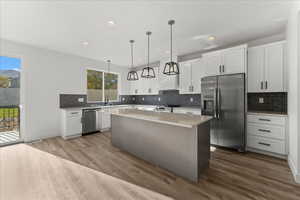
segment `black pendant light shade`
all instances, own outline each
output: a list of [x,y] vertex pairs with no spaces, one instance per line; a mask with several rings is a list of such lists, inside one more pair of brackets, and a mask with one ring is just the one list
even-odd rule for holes
[[165,65],[163,73],[167,75],[178,75],[179,73],[179,68],[178,63],[171,61],[169,63],[168,61]]
[[132,70],[133,71],[129,71],[127,76],[127,80],[129,81],[133,81],[138,80],[138,73],[136,71]]
[[130,40],[131,50],[131,69],[128,73],[127,78],[128,81],[135,81],[139,79],[138,77],[138,73],[134,70],[132,69],[133,67],[133,46],[134,40]]
[[179,67],[178,63],[172,61],[172,25],[176,23],[175,22],[174,20],[169,20],[168,23],[170,26],[170,62],[167,62],[165,65],[163,72],[163,74],[170,75],[178,75],[179,73]]
[[149,64],[150,52],[150,35],[152,34],[149,30],[148,32],[146,32],[147,37],[148,35],[148,62],[147,67],[143,68],[143,70],[141,76],[141,77],[146,78],[155,78],[155,72],[153,68],[149,66],[151,65]]
[[149,67],[144,67],[142,72],[141,77],[146,78],[155,78],[155,72],[153,68]]

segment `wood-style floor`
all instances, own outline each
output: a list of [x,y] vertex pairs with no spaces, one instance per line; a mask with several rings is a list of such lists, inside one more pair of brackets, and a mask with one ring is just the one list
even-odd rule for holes
[[[100,134],[100,133],[65,141],[59,137],[45,140],[31,145],[33,147],[90,168],[136,185],[173,198],[185,200],[202,199],[243,200],[254,199],[261,200],[265,199],[292,200],[300,200],[300,186],[294,182],[291,172],[286,161],[253,153],[246,153],[244,154],[218,148],[211,152],[211,159],[209,168],[198,184],[189,182],[166,171],[141,160],[112,146],[110,140],[110,133]],[[86,182],[86,184],[91,184],[91,187],[96,187],[92,183]],[[111,188],[116,190],[117,192],[118,188]],[[135,199],[143,199],[141,198],[132,198]]]

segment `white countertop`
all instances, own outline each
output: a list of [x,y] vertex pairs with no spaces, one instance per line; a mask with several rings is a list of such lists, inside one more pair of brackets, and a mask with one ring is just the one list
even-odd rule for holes
[[[74,107],[63,108],[59,108],[62,110],[71,111],[87,109],[95,109],[112,108],[128,107],[131,108],[140,108],[143,110],[142,108],[154,108],[160,105],[151,105],[133,104],[122,104],[120,105],[112,105],[104,106],[106,105],[92,106]],[[194,111],[201,112],[201,108],[195,107],[176,107],[175,106],[174,111],[182,111],[180,110],[189,111]],[[169,109],[167,106],[165,111],[170,111],[170,107]],[[161,111],[164,112],[164,110]]]
[[212,119],[212,117],[211,116],[201,115],[185,114],[177,113],[159,112],[151,111],[147,111],[135,109],[120,109],[113,112],[112,111],[112,115],[114,115],[131,118],[149,121],[159,123],[167,124],[171,125],[184,127],[188,128],[192,128],[196,126],[206,122]]
[[258,115],[264,115],[277,116],[284,117],[288,117],[288,114],[277,113],[275,112],[259,111],[248,111],[247,114]]

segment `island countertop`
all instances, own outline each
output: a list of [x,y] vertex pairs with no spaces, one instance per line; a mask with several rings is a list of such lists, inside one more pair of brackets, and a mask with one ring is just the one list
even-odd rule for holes
[[147,111],[135,109],[120,109],[113,112],[112,111],[112,115],[114,115],[126,117],[143,120],[149,121],[166,124],[183,127],[190,128],[192,128],[208,121],[212,119],[212,116],[202,115],[185,114],[177,113],[157,112],[151,111]]

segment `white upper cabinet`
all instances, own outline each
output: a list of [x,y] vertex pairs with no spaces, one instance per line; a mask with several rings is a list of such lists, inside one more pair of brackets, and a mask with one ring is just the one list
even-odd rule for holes
[[244,46],[240,47],[232,48],[231,49],[225,50],[223,52],[223,58],[222,69],[221,73],[224,74],[244,73],[245,73],[246,65],[245,60],[246,62],[246,47]]
[[192,92],[191,90],[192,84],[192,80],[191,71],[192,66],[191,62],[182,62],[178,64],[180,65],[179,72],[180,70],[179,79],[179,92],[183,94]]
[[263,81],[264,79],[265,70],[264,65],[264,48],[259,47],[255,47],[253,48],[249,48],[248,51],[248,92],[258,92],[263,89],[264,85]]
[[206,76],[210,76],[227,74],[242,73],[246,73],[246,53],[247,45],[242,45],[240,46],[234,47],[207,53],[203,55],[203,62],[205,70]]
[[248,92],[286,92],[285,82],[285,78],[284,59],[285,41],[281,42],[278,42],[261,46],[249,48],[248,53]]
[[221,73],[221,56],[220,52],[211,52],[213,53],[208,53],[203,55],[203,59],[205,71],[205,75],[207,76],[211,76],[218,75]]
[[283,54],[284,48],[284,44],[280,43],[282,44],[275,44],[268,46],[265,50],[265,88],[267,92],[280,92],[284,91],[284,52]]
[[180,64],[179,85],[179,92],[182,94],[186,94],[201,93],[201,78],[205,76],[205,71],[204,66],[201,59],[196,59],[198,60],[194,60],[182,62]]

